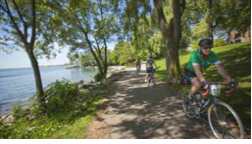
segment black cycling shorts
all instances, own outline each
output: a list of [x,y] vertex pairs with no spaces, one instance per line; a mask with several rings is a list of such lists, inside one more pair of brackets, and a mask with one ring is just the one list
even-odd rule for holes
[[191,83],[191,79],[197,77],[196,73],[193,72],[187,69],[185,69],[185,76]]

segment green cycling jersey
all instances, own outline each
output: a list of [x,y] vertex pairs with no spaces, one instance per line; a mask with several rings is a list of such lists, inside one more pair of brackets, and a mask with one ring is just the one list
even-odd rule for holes
[[200,69],[201,71],[205,71],[205,70],[210,67],[208,66],[215,64],[215,65],[220,63],[220,61],[217,54],[215,52],[211,51],[211,53],[207,56],[205,60],[201,57],[201,53],[199,49],[198,50],[194,52],[191,56],[189,61],[186,67],[186,69],[191,70],[189,71],[195,72],[194,67],[193,69],[193,65],[200,65]]

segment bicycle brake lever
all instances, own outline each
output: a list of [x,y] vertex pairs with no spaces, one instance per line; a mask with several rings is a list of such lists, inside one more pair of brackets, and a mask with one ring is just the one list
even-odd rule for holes
[[234,86],[231,86],[231,89],[225,92],[228,93],[232,93],[234,90]]
[[202,93],[202,96],[204,96],[208,95],[210,90],[208,89],[207,88],[206,92]]
[[[228,93],[232,93],[234,90],[234,85],[231,85],[231,89],[224,92]],[[230,85],[230,83],[228,82],[223,82],[220,84],[225,85]]]

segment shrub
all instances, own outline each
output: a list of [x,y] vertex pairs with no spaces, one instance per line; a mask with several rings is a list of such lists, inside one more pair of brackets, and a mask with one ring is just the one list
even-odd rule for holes
[[24,110],[23,110],[21,105],[20,104],[16,104],[18,105],[14,105],[12,108],[13,116],[15,119],[18,119],[24,116],[25,112],[24,114]]
[[214,46],[217,47],[223,46],[226,45],[226,41],[223,39],[216,39],[214,43]]
[[0,116],[0,139],[4,139],[8,138],[8,137],[10,134],[10,128],[6,125],[4,123],[1,118]]
[[101,80],[106,78],[106,76],[101,74],[99,71],[94,77],[94,78],[96,82],[101,81]]
[[74,102],[73,104],[74,98],[76,98],[78,94],[78,87],[76,83],[71,83],[68,81],[64,79],[61,81],[57,80],[56,82],[49,84],[44,92],[45,103],[46,109],[46,113],[48,114],[52,114],[60,112],[71,111],[71,108],[74,108]]

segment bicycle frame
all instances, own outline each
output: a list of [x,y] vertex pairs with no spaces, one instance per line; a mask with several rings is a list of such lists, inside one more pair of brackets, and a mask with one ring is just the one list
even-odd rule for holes
[[149,80],[152,81],[153,81],[154,77],[154,74],[153,73],[149,73]]
[[137,65],[136,68],[138,70],[140,70],[140,65]]
[[153,84],[151,86],[152,89],[155,83],[154,80],[154,75],[155,69],[151,69],[149,73],[148,79],[148,83],[147,81],[149,87],[152,82]]
[[[210,99],[212,99],[212,103],[214,106],[215,109],[216,107],[216,103],[217,99],[216,96],[220,94],[220,86],[215,87],[217,86],[214,87],[219,89],[218,90],[216,89],[211,89],[213,85],[218,85],[216,84],[221,85],[219,84],[224,85],[229,85],[229,83],[228,82],[214,83],[213,82],[209,84],[209,88],[207,89],[201,89],[197,92],[204,90],[205,92],[200,95],[202,96],[206,96],[210,93],[211,94],[211,98],[208,98],[207,102],[203,105],[202,105],[196,101],[196,103],[201,107],[199,108],[203,109],[209,105]],[[231,86],[230,90],[226,91],[226,93],[230,93],[234,91],[234,86]]]

